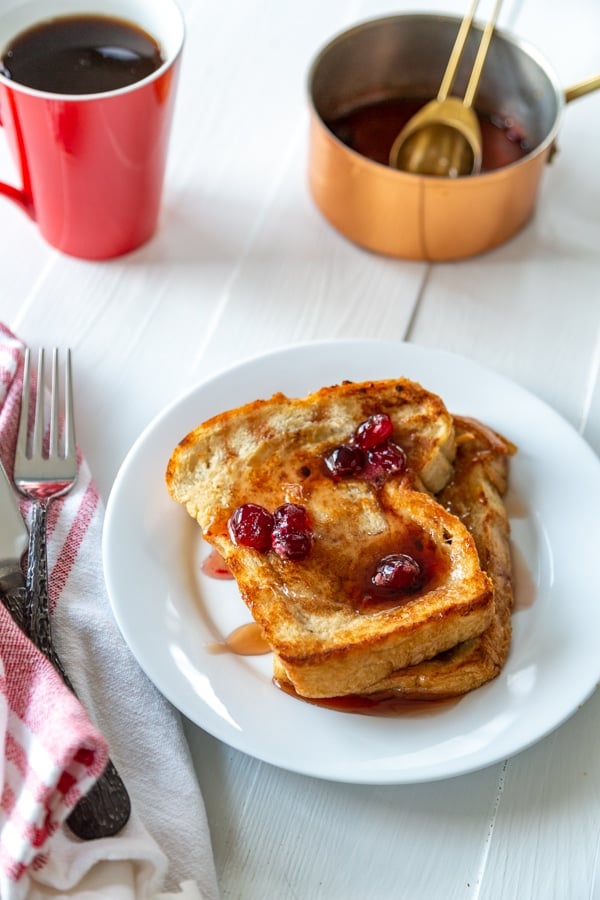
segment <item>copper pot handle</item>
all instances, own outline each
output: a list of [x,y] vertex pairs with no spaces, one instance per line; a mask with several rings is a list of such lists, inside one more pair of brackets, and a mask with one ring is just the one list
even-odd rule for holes
[[577,83],[564,91],[565,100],[567,103],[579,97],[594,91],[600,89],[600,74],[597,74]]

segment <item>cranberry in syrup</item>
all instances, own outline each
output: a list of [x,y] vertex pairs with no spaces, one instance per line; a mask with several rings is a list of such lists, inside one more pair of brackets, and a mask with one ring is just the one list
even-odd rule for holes
[[312,547],[313,537],[311,524],[306,508],[298,504],[289,503],[283,505],[276,509],[273,515],[272,547],[282,558],[290,560],[301,560],[307,557]]
[[366,451],[381,445],[391,438],[393,431],[393,424],[389,415],[384,413],[377,413],[372,415],[365,421],[358,426],[352,438],[353,443],[362,449]]
[[362,472],[362,477],[371,482],[380,486],[388,476],[402,473],[406,466],[406,455],[403,449],[397,445],[388,441],[387,443],[368,451],[365,465]]
[[357,477],[368,481],[380,488],[388,477],[402,473],[406,467],[406,455],[403,449],[391,440],[393,432],[393,423],[388,413],[375,413],[358,425],[348,442],[335,446],[323,457],[327,472],[334,479]]
[[274,522],[273,516],[263,507],[257,504],[247,503],[236,508],[228,521],[228,530],[233,544],[249,547],[265,553],[271,546],[271,540]]
[[362,449],[358,446],[354,446],[345,444],[336,447],[325,456],[324,460],[329,473],[335,478],[348,477],[359,474],[363,468],[365,463],[365,455]]
[[409,593],[418,590],[422,584],[422,572],[419,564],[410,554],[398,553],[381,558],[375,572],[370,581],[374,587],[385,592],[405,592]]

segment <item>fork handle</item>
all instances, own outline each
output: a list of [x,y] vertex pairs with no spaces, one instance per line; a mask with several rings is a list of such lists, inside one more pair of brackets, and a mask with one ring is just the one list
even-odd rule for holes
[[[48,594],[47,545],[46,538],[48,501],[34,501],[31,520],[26,583],[26,598],[24,614],[24,628],[30,639],[58,671],[67,687],[75,694],[74,688],[53,645],[50,618]],[[68,826],[77,837],[87,840],[111,836],[119,832],[129,819],[131,808],[128,792],[113,763],[109,758],[106,769],[87,794],[81,797],[67,819]]]

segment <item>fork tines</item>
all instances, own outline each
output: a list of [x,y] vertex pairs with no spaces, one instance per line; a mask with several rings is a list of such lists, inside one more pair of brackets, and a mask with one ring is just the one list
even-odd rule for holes
[[31,384],[31,354],[28,347],[25,352],[22,403],[18,437],[18,446],[26,459],[55,458],[71,459],[75,457],[76,450],[71,363],[71,351],[67,348],[64,372],[64,421],[62,447],[62,454],[60,450],[60,409],[59,350],[55,347],[52,352],[48,452],[44,452],[44,439],[46,430],[44,382],[45,378],[45,350],[41,348],[38,354],[35,406],[32,431],[29,431]]

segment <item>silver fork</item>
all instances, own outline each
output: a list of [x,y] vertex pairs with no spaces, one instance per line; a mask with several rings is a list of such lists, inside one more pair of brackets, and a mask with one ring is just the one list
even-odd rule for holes
[[[49,438],[46,450],[45,431],[44,349],[39,350],[33,430],[30,437],[30,351],[26,350],[21,408],[13,479],[18,490],[33,502],[28,553],[24,626],[26,633],[60,673],[66,685],[75,693],[73,686],[53,645],[48,598],[48,577],[46,532],[48,507],[51,501],[68,493],[77,480],[77,462],[70,349],[67,352],[64,381],[64,432],[60,441],[60,396],[58,351],[55,347],[52,356]],[[80,838],[89,839],[116,834],[126,823],[130,814],[130,801],[125,787],[110,759],[104,773],[87,795],[81,798],[67,820],[69,827]]]
[[77,470],[70,352],[68,352],[65,374],[65,421],[62,455],[59,446],[59,407],[58,350],[53,351],[49,441],[47,450],[44,446],[45,426],[44,349],[39,351],[35,408],[31,438],[29,430],[30,410],[30,351],[25,352],[24,378],[14,471],[15,485],[20,492],[33,501],[29,544],[26,592],[25,627],[30,637],[52,662],[65,678],[65,673],[52,645],[47,592],[47,553],[46,536],[47,514],[50,501],[67,493],[77,481]]

